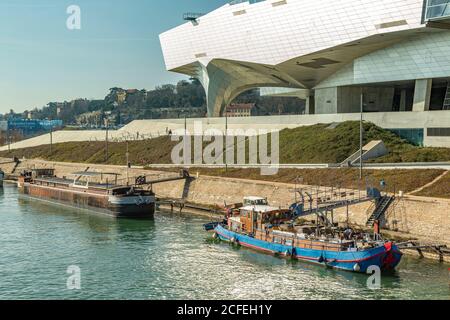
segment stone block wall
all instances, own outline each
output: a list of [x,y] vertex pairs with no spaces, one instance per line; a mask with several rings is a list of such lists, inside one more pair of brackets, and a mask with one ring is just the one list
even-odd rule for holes
[[[159,197],[174,198],[183,198],[190,202],[207,205],[219,205],[242,202],[244,196],[258,196],[267,197],[272,206],[286,208],[294,202],[294,185],[288,184],[204,176],[200,176],[188,182],[182,180],[154,185],[154,191]],[[388,229],[398,231],[407,238],[416,238],[422,241],[450,244],[450,200],[418,197],[414,196],[407,196],[396,200],[387,213],[385,225]],[[86,170],[116,172],[126,176],[126,167],[48,162],[29,160],[23,162],[21,167],[54,168],[58,177],[67,176],[74,172]],[[348,215],[350,224],[365,227],[372,205],[371,201],[350,206]],[[130,177],[141,175],[152,175],[155,179],[174,175],[174,172],[161,172],[138,169],[132,169],[128,172]],[[347,219],[347,211],[345,207],[334,211],[335,222],[345,223]],[[6,166],[4,170],[8,173]]]

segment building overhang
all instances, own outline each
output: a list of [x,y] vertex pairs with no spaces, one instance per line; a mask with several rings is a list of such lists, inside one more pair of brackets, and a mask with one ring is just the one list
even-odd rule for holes
[[388,33],[378,34],[315,52],[304,56],[300,56],[276,65],[262,64],[246,61],[236,61],[225,59],[217,59],[198,61],[169,70],[193,77],[197,77],[203,67],[208,68],[209,64],[227,71],[227,73],[236,75],[240,79],[250,85],[253,82],[256,87],[260,86],[265,87],[282,87],[298,89],[313,89],[322,81],[330,76],[346,65],[358,58],[425,33],[432,33],[441,32],[450,29],[450,23],[439,22],[435,21],[428,21],[425,27]]

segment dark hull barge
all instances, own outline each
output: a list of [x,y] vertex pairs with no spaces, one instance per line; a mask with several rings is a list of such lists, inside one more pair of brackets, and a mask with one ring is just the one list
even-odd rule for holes
[[[103,175],[112,175],[110,174],[89,172],[77,173],[73,174],[75,178],[72,180],[54,177],[54,170],[44,169],[46,170],[36,170],[25,172],[18,178],[18,187],[21,194],[31,198],[81,209],[91,210],[97,213],[106,214],[118,218],[153,218],[155,211],[155,194],[151,191],[132,186],[123,186],[117,185],[117,174],[114,184],[108,183],[90,183],[89,181],[94,177],[103,179]],[[84,178],[86,181],[80,181]]]

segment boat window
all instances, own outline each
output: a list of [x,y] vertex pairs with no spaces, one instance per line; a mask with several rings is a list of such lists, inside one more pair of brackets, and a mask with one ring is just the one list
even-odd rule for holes
[[255,205],[268,205],[268,203],[266,199],[260,199],[255,201]]
[[117,196],[121,195],[125,195],[130,191],[130,187],[125,187],[123,188],[117,188],[113,190],[113,195]]
[[85,189],[89,188],[89,181],[84,181],[78,180],[80,181],[74,180],[73,187],[80,188],[87,188]]
[[250,212],[245,210],[244,209],[241,213],[242,216],[246,218],[250,218]]
[[268,203],[267,199],[262,199],[263,198],[259,199],[245,199],[244,201],[244,205],[247,206],[263,205],[268,205]]

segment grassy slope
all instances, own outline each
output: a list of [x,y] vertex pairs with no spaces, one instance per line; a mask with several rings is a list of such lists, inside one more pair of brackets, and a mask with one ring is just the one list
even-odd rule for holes
[[[406,193],[413,191],[431,182],[443,173],[444,170],[364,170],[364,182],[359,182],[359,169],[280,169],[278,175],[262,176],[260,170],[254,169],[213,169],[199,168],[189,170],[194,174],[198,172],[203,175],[218,176],[233,178],[268,181],[286,183],[294,183],[297,181],[302,184],[309,185],[316,185],[358,189],[364,189],[368,186],[379,187],[380,180],[385,180],[386,184],[386,191],[393,192],[403,191]],[[439,190],[433,190],[433,196],[438,197],[442,195]]]
[[[340,163],[359,149],[359,122],[347,122],[339,125],[334,129],[328,129],[328,125],[317,125],[283,130],[280,134],[280,151],[281,163]],[[365,123],[365,143],[372,140],[383,140],[390,151],[389,155],[375,161],[379,162],[415,162],[450,161],[450,148],[419,148],[412,145],[397,136],[370,123]],[[47,160],[95,163],[105,163],[105,142],[72,142],[54,145],[52,154],[48,145],[8,152],[0,152],[0,157],[10,157],[15,156],[29,158],[39,158]],[[131,163],[139,165],[165,163],[171,163],[171,152],[176,143],[171,141],[169,137],[162,137],[151,140],[130,142],[129,146]],[[126,143],[110,143],[108,164],[125,164]]]
[[[339,163],[345,160],[350,155],[359,150],[359,122],[346,122],[341,124],[334,129],[327,129],[329,125],[318,125],[287,130],[282,131],[280,138],[280,154],[282,154],[282,163]],[[383,140],[391,154],[376,160],[376,162],[421,162],[450,161],[450,148],[420,148],[410,144],[406,141],[391,132],[382,129],[370,123],[364,123],[364,143],[374,140]]]
[[441,179],[437,182],[431,186],[415,194],[416,195],[421,196],[432,197],[436,197],[436,196],[445,198],[450,199],[450,172],[446,172],[448,173]]
[[[348,122],[339,125],[334,129],[328,129],[328,125],[320,125],[283,130],[280,134],[280,154],[282,163],[340,163],[359,149],[359,122]],[[359,188],[358,170],[351,169],[333,170],[324,169],[310,170],[282,169],[276,176],[261,176],[259,170],[222,170],[198,169],[203,174],[292,183],[300,176],[306,184]],[[54,161],[65,161],[87,163],[105,163],[105,142],[73,142],[54,145],[52,154],[48,145],[8,152],[0,152],[0,157],[37,158]],[[380,162],[450,161],[450,149],[440,148],[418,148],[406,142],[394,134],[368,123],[365,126],[365,141],[383,139],[391,154],[376,160]],[[377,185],[382,178],[387,181],[389,191],[398,190],[410,192],[432,181],[441,174],[443,170],[366,170],[366,180],[372,185]],[[177,143],[171,141],[169,137],[161,137],[153,140],[129,142],[130,161],[135,165],[158,164],[171,163],[171,153],[173,148]],[[119,165],[126,165],[126,143],[109,143],[109,155],[108,164]],[[450,173],[445,179],[441,180],[439,184],[422,191],[420,195],[428,195],[436,197],[450,197]]]
[[[109,143],[108,148],[109,159],[105,162],[106,155],[104,142],[70,142],[66,143],[58,144],[53,145],[53,149],[51,153],[49,145],[17,150],[13,150],[11,153],[5,152],[0,152],[0,157],[10,157],[15,156],[29,159],[36,158],[45,160],[67,162],[88,163],[122,165],[126,165],[126,143]],[[129,142],[129,147],[130,161],[135,165],[144,165],[150,163],[171,163],[171,150],[176,143],[172,142],[165,136],[160,138],[144,141],[135,141]]]

